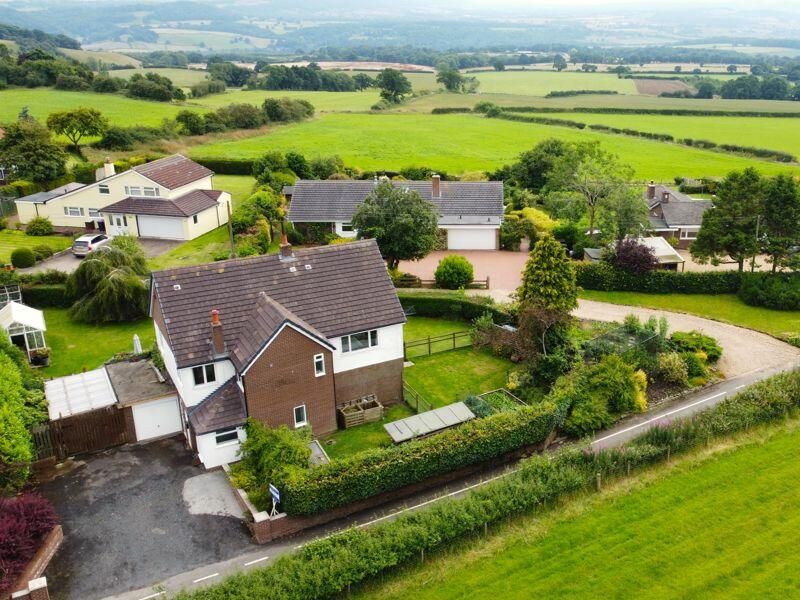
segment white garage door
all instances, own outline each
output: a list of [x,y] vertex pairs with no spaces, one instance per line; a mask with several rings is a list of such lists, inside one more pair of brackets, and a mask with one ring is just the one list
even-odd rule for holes
[[140,441],[180,432],[182,427],[177,397],[171,397],[153,401],[135,404],[132,408],[137,440]]
[[148,237],[170,239],[184,239],[183,222],[182,218],[161,217],[140,215],[138,218],[139,237]]
[[481,228],[468,228],[448,229],[448,249],[453,250],[492,250],[496,249],[496,229],[487,227]]

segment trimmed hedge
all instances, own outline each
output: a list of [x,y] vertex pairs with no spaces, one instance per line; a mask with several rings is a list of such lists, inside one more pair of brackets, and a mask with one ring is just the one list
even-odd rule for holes
[[515,106],[513,107],[503,107],[506,112],[531,112],[536,113],[555,112],[562,113],[567,112],[605,114],[641,114],[683,116],[727,116],[750,117],[799,118],[800,112],[739,111],[684,109],[658,109],[636,108],[594,107],[574,107],[570,108],[562,107]]
[[624,447],[595,451],[570,447],[551,455],[540,455],[520,462],[517,471],[471,492],[464,498],[438,502],[427,508],[402,515],[390,522],[368,528],[354,528],[304,545],[300,551],[281,557],[269,567],[235,575],[214,586],[177,594],[178,600],[209,600],[244,597],[289,600],[336,596],[380,573],[417,561],[422,556],[471,535],[483,534],[487,526],[550,504],[571,493],[590,490],[598,477],[602,480],[618,477],[662,461],[677,453],[701,446],[714,437],[724,437],[759,424],[778,422],[800,407],[800,371],[777,376],[757,384],[688,420],[664,427],[655,427]]
[[742,274],[737,271],[703,272],[682,272],[659,270],[652,271],[642,275],[635,275],[616,269],[604,262],[576,264],[577,285],[587,290],[610,291],[623,291],[653,293],[716,294],[732,294],[738,292],[742,279]]
[[453,294],[419,293],[404,293],[398,290],[398,297],[405,311],[413,310],[414,315],[438,318],[445,318],[470,322],[488,312],[492,315],[493,321],[498,324],[508,324],[516,321],[513,315],[498,307],[485,301],[480,301],[476,298]]
[[501,413],[482,419],[476,419],[433,436],[395,446],[362,452],[312,469],[296,472],[282,486],[282,509],[289,515],[310,515],[327,511],[430,478],[493,459],[512,451],[542,443],[552,431],[563,423],[568,407],[545,402],[518,411]]
[[572,128],[583,129],[587,126],[583,122],[554,118],[540,117],[518,114],[504,110],[495,114],[487,113],[487,117],[507,120],[511,121],[535,123],[549,125],[570,127]]
[[254,159],[245,159],[205,158],[199,158],[193,157],[191,159],[220,175],[245,175],[252,176]]
[[777,310],[800,310],[800,273],[791,274],[787,273],[763,274],[744,274],[739,292],[740,299],[748,305],[764,307]]
[[667,134],[663,134],[646,132],[624,128],[618,128],[600,124],[589,124],[588,128],[593,130],[618,134],[636,137],[640,137],[668,142],[674,142],[675,140],[674,136]]
[[440,107],[432,109],[431,114],[443,114],[466,113],[471,113],[473,109],[466,107]]
[[566,90],[562,91],[552,91],[546,94],[544,98],[550,98],[571,97],[583,95],[616,95],[620,92],[613,90]]
[[72,303],[70,298],[67,292],[65,284],[36,284],[34,285],[23,285],[21,288],[23,300],[25,304],[38,308],[69,308]]

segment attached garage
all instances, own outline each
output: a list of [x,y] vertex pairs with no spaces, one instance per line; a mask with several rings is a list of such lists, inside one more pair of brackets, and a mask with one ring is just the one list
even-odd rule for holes
[[489,226],[478,226],[474,227],[447,227],[447,250],[497,250],[497,236],[498,228]]
[[173,396],[147,402],[140,402],[132,406],[133,417],[137,441],[142,441],[174,434],[182,431],[182,425],[177,396]]
[[185,238],[184,227],[184,218],[143,215],[137,216],[138,226],[138,233],[140,237],[148,237],[166,239],[176,239],[181,240]]

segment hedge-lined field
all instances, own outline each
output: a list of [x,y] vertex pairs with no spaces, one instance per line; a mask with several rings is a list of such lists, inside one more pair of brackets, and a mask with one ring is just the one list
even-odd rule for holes
[[554,91],[579,90],[605,90],[616,91],[622,94],[636,94],[636,87],[632,80],[618,78],[615,74],[547,71],[506,71],[500,72],[488,71],[473,74],[480,82],[479,92],[484,93],[497,93],[516,94],[534,96],[543,96]]
[[176,86],[188,88],[197,83],[206,79],[208,74],[205,71],[176,68],[141,68],[139,69],[129,69],[110,71],[112,76],[128,79],[135,73],[144,74],[151,72],[159,75],[168,77]]
[[339,154],[347,165],[367,170],[384,168],[395,169],[415,165],[423,165],[453,173],[494,168],[513,161],[521,153],[545,138],[556,137],[571,141],[599,140],[605,149],[619,155],[621,161],[633,165],[639,178],[670,181],[676,176],[726,175],[729,171],[752,165],[769,174],[787,170],[791,167],[714,152],[676,146],[643,139],[575,130],[570,128],[528,123],[507,122],[475,115],[381,114],[327,114],[308,122],[279,128],[270,134],[235,140],[224,140],[192,148],[191,157],[254,158],[269,150],[296,150],[310,157],[316,154]]
[[696,462],[688,461],[652,480],[621,487],[595,500],[569,505],[547,517],[528,518],[503,531],[503,535],[409,570],[381,587],[374,587],[354,597],[382,600],[414,598],[436,600],[462,597],[518,599],[540,597],[598,598],[628,596],[634,589],[647,590],[647,597],[792,597],[800,584],[800,564],[790,532],[800,520],[800,489],[795,484],[800,473],[800,464],[795,459],[800,433],[796,425],[787,431],[777,431],[764,443],[754,443]]
[[691,138],[697,140],[708,140],[721,144],[732,144],[781,150],[795,155],[800,154],[800,118],[775,118],[643,115],[624,114],[626,115],[574,113],[545,113],[538,116],[592,124],[600,124],[620,128],[632,129],[650,133],[669,134],[676,138]]
[[369,90],[354,92],[305,91],[277,90],[231,90],[221,94],[215,94],[190,100],[190,104],[211,108],[219,108],[234,103],[249,103],[260,107],[265,98],[281,98],[285,97],[307,100],[313,104],[317,112],[332,112],[367,111],[380,99],[377,90]]

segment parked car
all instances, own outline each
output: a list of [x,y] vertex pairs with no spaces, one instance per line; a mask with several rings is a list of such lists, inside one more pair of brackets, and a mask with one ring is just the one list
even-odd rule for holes
[[106,244],[109,240],[108,236],[101,234],[87,234],[75,239],[73,243],[72,250],[73,254],[78,257],[84,257],[92,251]]

